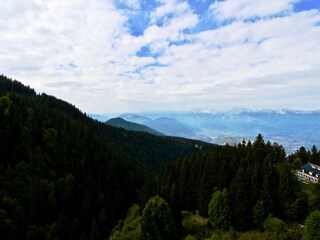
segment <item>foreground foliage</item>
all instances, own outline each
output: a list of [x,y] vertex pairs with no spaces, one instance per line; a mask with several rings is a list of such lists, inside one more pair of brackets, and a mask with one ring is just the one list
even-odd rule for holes
[[227,230],[230,228],[231,222],[231,211],[230,198],[227,188],[222,191],[219,190],[215,192],[214,193],[208,207],[208,215],[209,219],[216,227],[221,228]]
[[319,240],[320,238],[320,211],[318,210],[311,213],[306,220],[305,231],[305,236],[307,240]]
[[175,234],[175,229],[169,206],[163,199],[157,196],[150,199],[149,200],[141,213],[138,205],[133,205],[128,211],[127,217],[116,226],[109,240],[154,240],[160,240],[173,239]]

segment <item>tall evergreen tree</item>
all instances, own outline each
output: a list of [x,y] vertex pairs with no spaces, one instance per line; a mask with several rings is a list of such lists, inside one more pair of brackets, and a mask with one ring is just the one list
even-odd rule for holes
[[307,218],[305,222],[305,236],[307,240],[319,240],[320,238],[320,212],[319,210],[311,213]]
[[218,190],[213,193],[211,200],[208,207],[208,217],[211,222],[216,226],[225,230],[228,230],[231,225],[231,213],[230,198],[227,188],[222,191]]

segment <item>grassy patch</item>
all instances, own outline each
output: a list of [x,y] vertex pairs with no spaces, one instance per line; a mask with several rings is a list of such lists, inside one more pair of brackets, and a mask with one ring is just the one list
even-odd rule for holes
[[253,231],[242,232],[238,233],[238,238],[236,239],[241,240],[257,240],[264,239],[264,233],[261,232],[257,230],[251,230]]
[[303,190],[309,194],[310,194],[310,193],[312,190],[314,184],[312,183],[300,182],[300,185]]
[[196,229],[207,226],[208,222],[208,219],[203,217],[198,214],[198,212],[194,213],[186,211],[182,211],[182,213],[183,219],[182,224],[185,230]]
[[193,213],[188,211],[182,211],[183,220],[182,221],[182,225],[184,229],[185,234],[190,234],[202,239],[211,236],[211,232],[208,228],[208,219],[199,215],[198,212]]

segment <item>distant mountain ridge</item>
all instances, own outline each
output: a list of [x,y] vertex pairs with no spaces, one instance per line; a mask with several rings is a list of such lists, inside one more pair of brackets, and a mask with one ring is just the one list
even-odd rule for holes
[[149,118],[144,116],[137,115],[137,114],[126,113],[121,115],[120,116],[120,117],[128,121],[140,124],[142,124],[150,128],[160,132],[168,136],[175,136],[187,138],[192,138],[190,139],[196,138],[196,135],[187,124],[181,122],[174,118],[165,117],[161,117],[154,119]]
[[143,124],[149,121],[151,121],[151,119],[147,117],[132,113],[125,113],[118,116],[126,120],[137,123]]
[[[197,139],[211,143],[220,144],[225,144],[227,143],[231,145],[243,139],[250,140],[254,140],[256,135],[260,133],[267,138],[284,146],[287,153],[292,153],[301,146],[305,146],[307,149],[311,149],[313,145],[320,147],[320,110],[308,110],[308,111],[289,109],[253,109],[237,109],[239,110],[221,111],[215,111],[170,112],[144,113],[138,114],[128,113],[120,115],[126,120],[142,124],[161,132],[167,135],[171,135],[194,139]],[[175,124],[177,120],[182,129],[187,128],[187,131],[180,131]],[[175,121],[166,121],[167,118],[176,120]],[[157,119],[161,120],[162,124],[157,123]]]
[[97,120],[101,122],[105,122],[108,121],[109,118],[108,117],[104,115],[94,114],[88,114],[89,117],[93,119]]
[[320,132],[320,111],[316,110],[312,111],[290,110],[285,109],[281,110],[270,110],[265,109],[261,110],[244,110],[236,112],[188,112],[167,114],[166,116],[174,118],[181,122],[200,130],[194,132],[198,135],[202,134],[212,139],[211,143],[222,144],[228,139],[239,139],[254,140],[255,136],[260,133],[272,142],[276,142],[284,146],[288,154],[303,146],[311,150],[313,145],[320,146],[320,142],[319,138]]
[[148,127],[144,125],[128,121],[120,117],[116,117],[118,118],[112,118],[105,122],[107,124],[116,127],[123,128],[130,131],[146,132],[157,136],[165,136],[162,133]]
[[[181,113],[183,114],[187,113],[198,114],[209,114],[213,115],[226,114],[235,114],[233,115],[242,114],[260,113],[264,113],[285,114],[315,114],[320,113],[320,109],[309,110],[291,109],[284,108],[278,109],[270,109],[264,108],[260,109],[240,108],[241,109],[222,110],[218,111],[204,110],[185,112]],[[166,115],[171,115],[170,113]]]

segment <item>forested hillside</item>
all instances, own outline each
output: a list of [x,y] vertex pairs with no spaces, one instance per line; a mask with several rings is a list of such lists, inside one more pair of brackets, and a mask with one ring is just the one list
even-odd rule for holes
[[[304,161],[309,160],[316,163],[320,160],[319,153],[315,147],[311,152],[302,147],[296,154],[286,157],[283,147],[275,143],[265,142],[262,136],[258,135],[253,143],[244,141],[235,146],[224,146],[213,148],[209,151],[200,153],[191,158],[181,158],[169,163],[165,170],[157,179],[157,192],[170,206],[172,214],[166,229],[175,229],[169,239],[183,239],[189,240],[208,239],[281,239],[285,240],[294,239],[319,239],[320,205],[320,185],[300,183],[294,173],[294,169],[302,165],[299,155]],[[150,221],[148,209],[149,201],[145,207],[132,206],[128,212],[127,217],[114,228],[111,239],[168,239],[163,235],[167,234],[161,230],[164,224],[161,219],[167,214],[164,206],[160,209],[159,204],[154,204],[155,211]],[[148,238],[145,234],[151,231],[160,238]],[[149,221],[161,228],[156,231],[150,226]],[[145,219],[149,219],[147,223]]]
[[282,147],[278,145],[265,142],[260,134],[253,144],[244,142],[235,147],[228,146],[215,149],[209,152],[198,155],[193,159],[180,159],[170,164],[164,173],[159,184],[159,191],[176,209],[187,210],[193,210],[198,209],[201,215],[208,216],[208,207],[212,194],[217,190],[227,189],[230,202],[229,205],[230,217],[228,224],[238,230],[246,230],[258,226],[271,214],[282,219],[294,221],[303,220],[306,213],[307,200],[303,194],[295,177],[291,172],[286,162],[285,153]]
[[[181,210],[193,211],[198,210],[200,215],[208,217],[213,228],[227,230],[231,228],[240,231],[245,231],[254,229],[267,230],[266,225],[271,217],[281,219],[286,222],[304,223],[305,217],[313,211],[320,209],[320,197],[319,184],[309,185],[313,195],[306,194],[302,185],[298,182],[293,170],[295,166],[299,168],[303,162],[310,161],[316,163],[320,160],[319,153],[315,147],[312,152],[306,151],[303,147],[294,155],[286,157],[283,147],[275,143],[265,142],[263,136],[259,135],[253,143],[244,141],[235,147],[227,146],[213,149],[209,152],[201,153],[191,159],[183,158],[169,164],[158,183],[158,191],[169,203],[173,210],[173,216],[178,227],[181,227]],[[287,237],[267,238],[266,239],[301,239],[301,228],[296,233],[283,233]],[[300,160],[299,155],[304,160]]]
[[118,118],[112,118],[105,122],[107,125],[111,125],[112,126],[126,129],[132,131],[145,132],[158,136],[163,136],[165,135],[161,133],[148,127],[144,125],[135,123],[133,122],[127,121],[120,117],[116,117]]
[[135,202],[145,202],[153,192],[154,187],[143,187],[147,177],[150,178],[164,166],[168,161],[173,160],[179,156],[190,156],[211,145],[185,139],[162,137],[158,137],[145,133],[138,133],[107,126],[89,118],[75,107],[63,101],[45,94],[37,95],[34,90],[4,76],[0,77],[0,226],[1,239],[81,239],[105,239],[118,220],[124,216],[130,206]]

